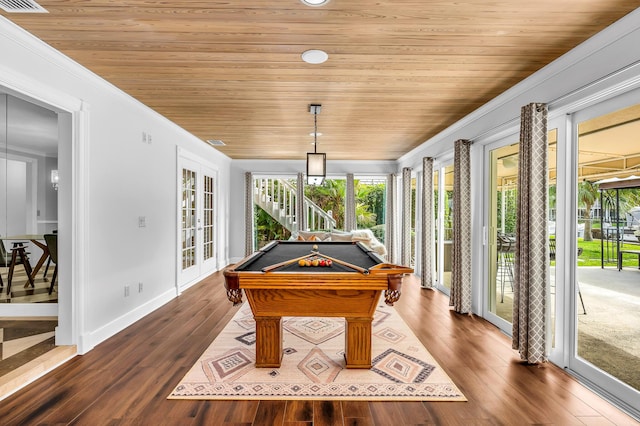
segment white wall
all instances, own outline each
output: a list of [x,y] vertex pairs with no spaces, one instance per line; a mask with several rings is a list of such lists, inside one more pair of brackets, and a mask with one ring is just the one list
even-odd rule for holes
[[[73,124],[74,139],[83,145],[60,149],[61,185],[69,185],[70,166],[83,162],[85,167],[73,176],[73,193],[61,192],[60,212],[70,209],[72,203],[84,206],[81,222],[60,224],[60,239],[78,234],[86,250],[76,254],[83,264],[72,267],[83,271],[83,277],[69,303],[80,311],[74,322],[78,327],[75,339],[82,345],[81,353],[145,315],[176,295],[176,212],[177,146],[216,165],[219,172],[221,194],[218,198],[220,208],[219,239],[216,245],[225,249],[219,255],[221,264],[227,263],[228,198],[230,159],[140,103],[94,75],[0,16],[0,84],[14,91],[29,91],[28,97],[45,105],[51,99],[75,99],[81,105],[86,122]],[[65,297],[70,290],[61,282],[60,297]],[[138,227],[138,216],[145,216],[147,227]],[[124,298],[124,285],[131,285],[131,296]],[[144,282],[144,292],[137,293],[137,282]],[[151,142],[143,142],[143,133],[151,136]]]

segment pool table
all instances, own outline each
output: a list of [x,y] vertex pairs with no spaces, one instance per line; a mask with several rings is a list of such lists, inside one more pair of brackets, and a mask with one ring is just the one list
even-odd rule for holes
[[390,305],[399,299],[403,275],[414,272],[411,268],[387,263],[365,245],[358,242],[325,242],[275,241],[223,271],[228,299],[235,304],[241,303],[243,289],[252,310],[256,324],[256,367],[279,367],[282,359],[282,316],[344,317],[346,321],[345,336],[345,360],[347,368],[371,368],[371,323],[381,293],[385,291],[385,302]]

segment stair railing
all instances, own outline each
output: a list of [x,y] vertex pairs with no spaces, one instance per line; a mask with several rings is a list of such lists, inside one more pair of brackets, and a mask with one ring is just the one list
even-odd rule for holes
[[[254,180],[254,202],[264,210],[283,226],[291,232],[298,230],[298,223],[296,219],[296,206],[297,192],[296,187],[287,181],[282,179],[259,178]],[[307,219],[308,228],[313,229],[334,230],[336,223],[330,213],[323,210],[309,198],[305,196],[303,203]]]

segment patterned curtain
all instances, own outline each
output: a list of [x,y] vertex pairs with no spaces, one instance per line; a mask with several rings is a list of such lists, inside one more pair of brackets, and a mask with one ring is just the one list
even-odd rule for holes
[[396,197],[396,192],[395,175],[390,173],[387,177],[386,219],[385,220],[386,225],[385,234],[385,243],[387,251],[387,260],[391,263],[396,263],[395,248],[395,219],[397,216],[395,199]]
[[345,215],[344,219],[345,223],[344,226],[344,230],[347,231],[355,230],[357,227],[356,220],[355,201],[354,174],[347,174],[346,181],[346,196]]
[[522,108],[521,118],[518,188],[517,220],[515,262],[512,348],[518,350],[521,358],[529,363],[538,363],[547,361],[546,336],[547,297],[549,282],[549,271],[548,200],[547,105],[539,103],[532,103]]
[[422,287],[429,288],[433,287],[433,259],[432,255],[434,245],[433,232],[433,215],[434,211],[433,192],[433,158],[425,157],[423,161],[422,192],[422,236],[421,240],[422,244],[421,249],[421,283]]
[[411,265],[411,222],[412,216],[411,201],[411,168],[403,168],[402,173],[402,234],[401,247],[401,265]]
[[304,207],[304,174],[301,172],[297,174],[296,199],[296,220],[298,227],[298,231],[302,230],[303,231],[307,229],[306,222],[306,213]]
[[251,172],[246,172],[245,175],[245,256],[248,256],[255,251],[254,242],[254,225],[253,214],[254,210],[253,195],[253,176]]
[[454,161],[453,217],[452,279],[449,304],[459,313],[471,313],[471,205],[470,154],[471,142],[467,140],[458,140],[455,142]]

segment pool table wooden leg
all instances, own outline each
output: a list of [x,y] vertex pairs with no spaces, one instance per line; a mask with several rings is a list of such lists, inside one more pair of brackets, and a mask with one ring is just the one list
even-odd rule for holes
[[282,324],[281,317],[255,317],[256,327],[256,367],[280,367],[283,353],[282,344]]
[[371,369],[371,340],[372,318],[361,318],[346,318],[345,339],[345,359],[347,368]]

